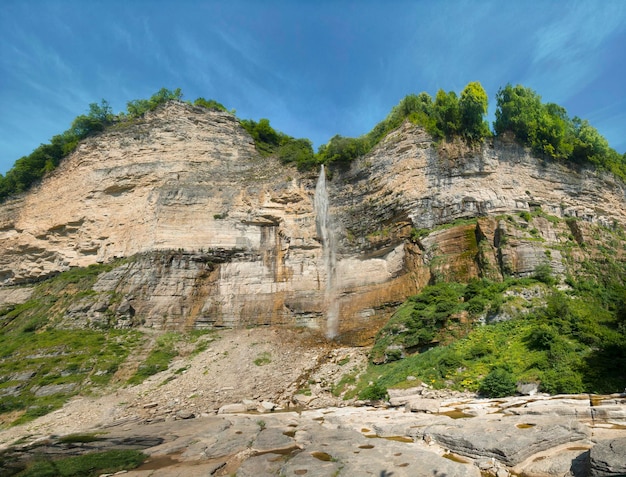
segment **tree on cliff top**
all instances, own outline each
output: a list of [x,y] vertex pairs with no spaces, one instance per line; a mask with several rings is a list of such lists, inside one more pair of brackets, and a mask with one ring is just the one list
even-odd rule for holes
[[626,162],[624,157],[611,148],[605,138],[585,120],[575,117],[570,120],[565,109],[553,103],[542,103],[541,96],[531,89],[520,85],[513,86],[509,84],[498,91],[494,127],[497,136],[507,132],[512,132],[521,144],[529,147],[538,155],[554,159],[582,163],[590,163],[610,171],[626,181]]
[[485,118],[488,110],[488,97],[486,92],[479,82],[471,82],[465,87],[460,96],[459,105],[461,120],[461,130],[464,137],[470,142],[481,141],[490,134],[489,126]]

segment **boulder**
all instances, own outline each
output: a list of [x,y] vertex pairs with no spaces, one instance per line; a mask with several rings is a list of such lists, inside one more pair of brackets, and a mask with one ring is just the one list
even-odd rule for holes
[[244,413],[248,411],[247,405],[243,403],[235,403],[231,404],[227,404],[222,406],[218,409],[218,414],[227,414]]
[[419,398],[412,398],[406,402],[405,407],[406,412],[418,412],[435,413],[439,412],[440,404],[438,400]]
[[394,398],[420,395],[425,388],[424,386],[418,386],[414,387],[402,389],[398,389],[390,388],[387,390],[390,400]]
[[390,397],[388,402],[391,407],[399,407],[404,406],[411,400],[421,399],[421,395],[417,394],[414,395],[399,396],[391,397]]
[[176,418],[185,420],[187,419],[191,419],[195,417],[195,415],[193,412],[186,410],[179,410],[176,414]]
[[35,396],[40,397],[48,396],[56,394],[69,394],[75,391],[77,387],[77,383],[68,383],[66,384],[54,384],[42,386],[38,388],[35,392]]
[[258,405],[257,410],[260,412],[270,412],[274,411],[277,407],[275,403],[267,401],[263,401]]
[[518,393],[524,395],[532,396],[538,393],[539,387],[539,383],[518,383],[516,388]]
[[590,477],[622,476],[626,475],[626,437],[600,441],[590,450]]
[[297,405],[301,405],[306,406],[314,399],[315,399],[315,396],[308,395],[302,394],[297,394],[292,397],[293,402]]

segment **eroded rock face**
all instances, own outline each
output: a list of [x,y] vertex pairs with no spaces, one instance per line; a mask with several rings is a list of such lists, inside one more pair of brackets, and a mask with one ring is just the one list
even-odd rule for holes
[[[97,294],[67,311],[66,322],[80,326],[114,318],[121,327],[140,323],[159,328],[227,327],[267,324],[301,325],[325,329],[327,272],[322,262],[322,245],[316,231],[313,198],[317,172],[305,174],[256,153],[253,141],[232,115],[172,102],[130,125],[121,125],[87,140],[33,191],[0,207],[0,281],[6,286],[36,281],[68,268],[106,262],[121,257],[134,258],[100,277],[94,289]],[[590,240],[588,224],[626,223],[624,185],[610,176],[586,170],[577,171],[536,159],[517,145],[500,142],[472,150],[453,144],[437,149],[423,129],[407,123],[387,136],[372,152],[345,168],[336,168],[328,185],[333,228],[338,242],[334,299],[339,303],[340,334],[367,341],[398,304],[436,277],[463,280],[476,276],[528,275],[545,262],[557,273],[564,270],[561,248]],[[419,229],[431,229],[458,219],[480,218],[420,236]],[[519,212],[542,211],[524,219]],[[581,219],[566,223],[549,217]]]
[[591,470],[590,475],[594,477],[605,476],[622,476],[626,474],[626,463],[625,459],[626,453],[626,438],[613,439],[600,441],[590,452],[590,464]]

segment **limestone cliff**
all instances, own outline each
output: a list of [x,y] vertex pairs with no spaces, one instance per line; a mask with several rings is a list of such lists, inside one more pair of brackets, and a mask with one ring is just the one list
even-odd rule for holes
[[[119,326],[138,323],[157,328],[228,327],[267,324],[303,325],[325,329],[327,271],[322,263],[322,245],[316,231],[313,197],[317,171],[305,174],[258,154],[252,140],[232,115],[172,101],[133,124],[122,124],[85,141],[33,191],[0,207],[0,281],[5,289],[29,284],[67,269],[126,258],[100,277],[89,295],[64,312],[62,320],[69,327],[114,320]],[[515,144],[500,140],[473,150],[454,144],[436,146],[422,129],[406,122],[366,155],[348,166],[333,168],[329,188],[332,223],[337,240],[336,295],[340,310],[340,334],[367,340],[398,303],[437,276],[460,279],[483,275],[499,278],[504,274],[530,275],[538,264],[549,263],[555,271],[565,271],[586,253],[578,246],[591,238],[590,227],[626,223],[625,185],[607,174],[542,161]]]

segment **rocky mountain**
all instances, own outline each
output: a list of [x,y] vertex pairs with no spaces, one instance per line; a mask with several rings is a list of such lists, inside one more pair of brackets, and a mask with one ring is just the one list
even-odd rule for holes
[[437,277],[464,280],[477,276],[495,277],[531,275],[539,264],[549,264],[555,273],[575,272],[578,263],[597,251],[589,246],[606,229],[626,223],[625,185],[608,173],[541,160],[505,137],[472,149],[461,143],[435,144],[423,129],[407,122],[384,138],[370,153],[349,164],[330,168],[327,188],[335,261],[331,268],[325,266],[323,244],[317,227],[314,197],[318,171],[302,173],[256,151],[253,141],[233,115],[173,101],[147,114],[142,120],[119,125],[86,140],[34,190],[0,206],[0,295],[7,305],[28,295],[29,285],[73,267],[111,264],[95,283],[92,292],[57,315],[65,326],[113,325],[123,327],[140,323],[156,329],[185,329],[266,325],[307,326],[325,331],[328,307],[328,282],[340,315],[338,336],[356,343],[369,340],[398,304]]
[[[587,308],[579,304],[595,294],[617,294],[623,288],[600,285],[602,275],[623,271],[626,216],[626,185],[607,172],[538,158],[505,135],[472,148],[461,142],[435,142],[422,128],[406,122],[383,138],[369,153],[349,163],[330,163],[328,170],[304,172],[258,152],[254,141],[233,115],[171,100],[140,119],[119,123],[87,139],[33,190],[0,206],[0,470],[10,476],[38,463],[140,449],[151,458],[129,475],[497,475],[559,476],[624,475],[626,396],[618,392],[623,381],[619,297]],[[471,327],[472,320],[508,321],[498,334],[471,340],[447,354],[414,353],[416,348],[437,344],[439,337],[401,343],[405,317],[416,329],[437,313],[446,319],[428,324],[458,338]],[[468,291],[436,300],[428,319],[418,313],[432,304],[423,298],[401,303],[418,291],[478,277],[491,279],[468,284],[506,284],[479,313],[470,314]],[[541,370],[573,387],[567,368],[609,371],[585,376],[610,378],[608,395],[557,395],[568,390],[541,392]],[[526,396],[486,399],[476,395],[478,380],[488,381],[494,360],[505,353],[501,361],[528,372],[513,387]],[[398,372],[392,381],[374,369],[395,353],[400,362],[381,365]],[[455,370],[467,369],[471,362],[479,362],[475,374],[453,382]],[[585,289],[569,309],[562,290]],[[414,358],[425,357],[426,368],[405,364]],[[368,346],[382,326],[386,325],[372,350]],[[509,280],[543,274],[544,280]],[[544,326],[549,308],[555,326]],[[523,313],[538,309],[533,321]]]

